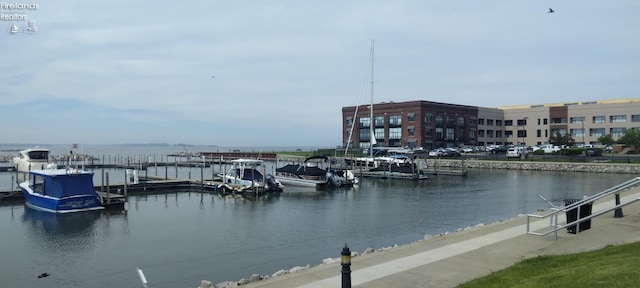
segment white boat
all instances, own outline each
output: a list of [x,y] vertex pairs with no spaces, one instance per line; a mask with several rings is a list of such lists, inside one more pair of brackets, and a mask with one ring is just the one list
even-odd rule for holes
[[275,179],[286,185],[316,188],[318,189],[351,186],[358,183],[358,179],[351,170],[341,169],[336,169],[331,167],[331,162],[327,156],[312,156],[306,158],[303,164],[290,164],[276,169]]
[[243,186],[243,190],[253,188],[263,188],[267,191],[282,191],[284,186],[271,175],[266,173],[264,164],[262,160],[250,159],[237,159],[231,161],[232,167],[224,173],[218,173],[218,176],[222,179],[222,183],[239,185]]
[[16,167],[17,171],[27,173],[31,170],[42,170],[48,168],[52,168],[53,163],[50,162],[49,155],[49,150],[44,148],[35,147],[19,151],[19,155],[13,158],[12,162]]

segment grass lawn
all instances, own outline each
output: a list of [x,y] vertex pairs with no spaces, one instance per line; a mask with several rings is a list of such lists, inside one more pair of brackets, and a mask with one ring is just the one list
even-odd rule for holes
[[552,256],[541,256],[525,260],[513,266],[484,277],[457,286],[461,288],[486,287],[528,287],[532,288],[555,287],[640,287],[640,265],[640,242],[622,245],[608,246],[600,250],[576,254]]

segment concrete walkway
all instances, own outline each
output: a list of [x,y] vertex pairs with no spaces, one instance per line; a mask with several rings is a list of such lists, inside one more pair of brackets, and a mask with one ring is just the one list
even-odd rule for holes
[[[525,259],[541,255],[566,254],[595,250],[611,245],[640,241],[640,201],[623,207],[624,218],[614,218],[613,211],[592,219],[591,229],[573,235],[563,230],[559,231],[557,242],[553,234],[545,236],[526,235],[526,215],[512,219],[421,241],[387,250],[352,258],[352,286],[374,288],[381,287],[454,287],[458,285],[508,267]],[[244,285],[241,287],[340,287],[341,283],[340,263],[315,266],[309,269]],[[594,213],[614,205],[614,198],[610,197],[594,203],[593,209]],[[640,197],[640,188],[622,193],[622,203]],[[549,219],[533,221],[532,230],[548,227]],[[559,216],[559,223],[566,223],[564,213]]]

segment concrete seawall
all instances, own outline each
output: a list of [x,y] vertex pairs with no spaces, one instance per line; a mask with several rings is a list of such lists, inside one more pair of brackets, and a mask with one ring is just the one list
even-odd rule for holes
[[636,164],[601,163],[555,162],[516,161],[491,161],[487,160],[433,159],[427,159],[428,167],[452,167],[459,168],[464,165],[466,168],[491,169],[531,170],[538,171],[552,171],[575,172],[608,173],[640,174],[640,165]]

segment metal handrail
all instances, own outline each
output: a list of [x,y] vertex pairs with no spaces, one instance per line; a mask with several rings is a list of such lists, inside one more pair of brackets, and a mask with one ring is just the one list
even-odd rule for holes
[[[551,205],[551,212],[542,215],[534,214],[527,214],[527,234],[541,236],[545,236],[554,232],[556,241],[558,237],[558,231],[574,225],[576,225],[576,233],[579,233],[580,227],[580,223],[614,210],[618,209],[635,202],[640,201],[640,198],[633,199],[624,203],[617,203],[612,207],[590,214],[592,215],[580,218],[580,210],[584,204],[591,204],[597,200],[604,198],[613,194],[618,194],[624,190],[628,189],[640,184],[640,176],[632,179],[593,195],[565,206],[556,206],[539,195],[538,196]],[[549,226],[554,228],[544,232],[537,232],[531,231],[531,218],[535,218],[540,219],[549,218],[550,222]],[[563,225],[558,225],[558,216],[560,213],[569,211],[577,208],[577,220]]]

